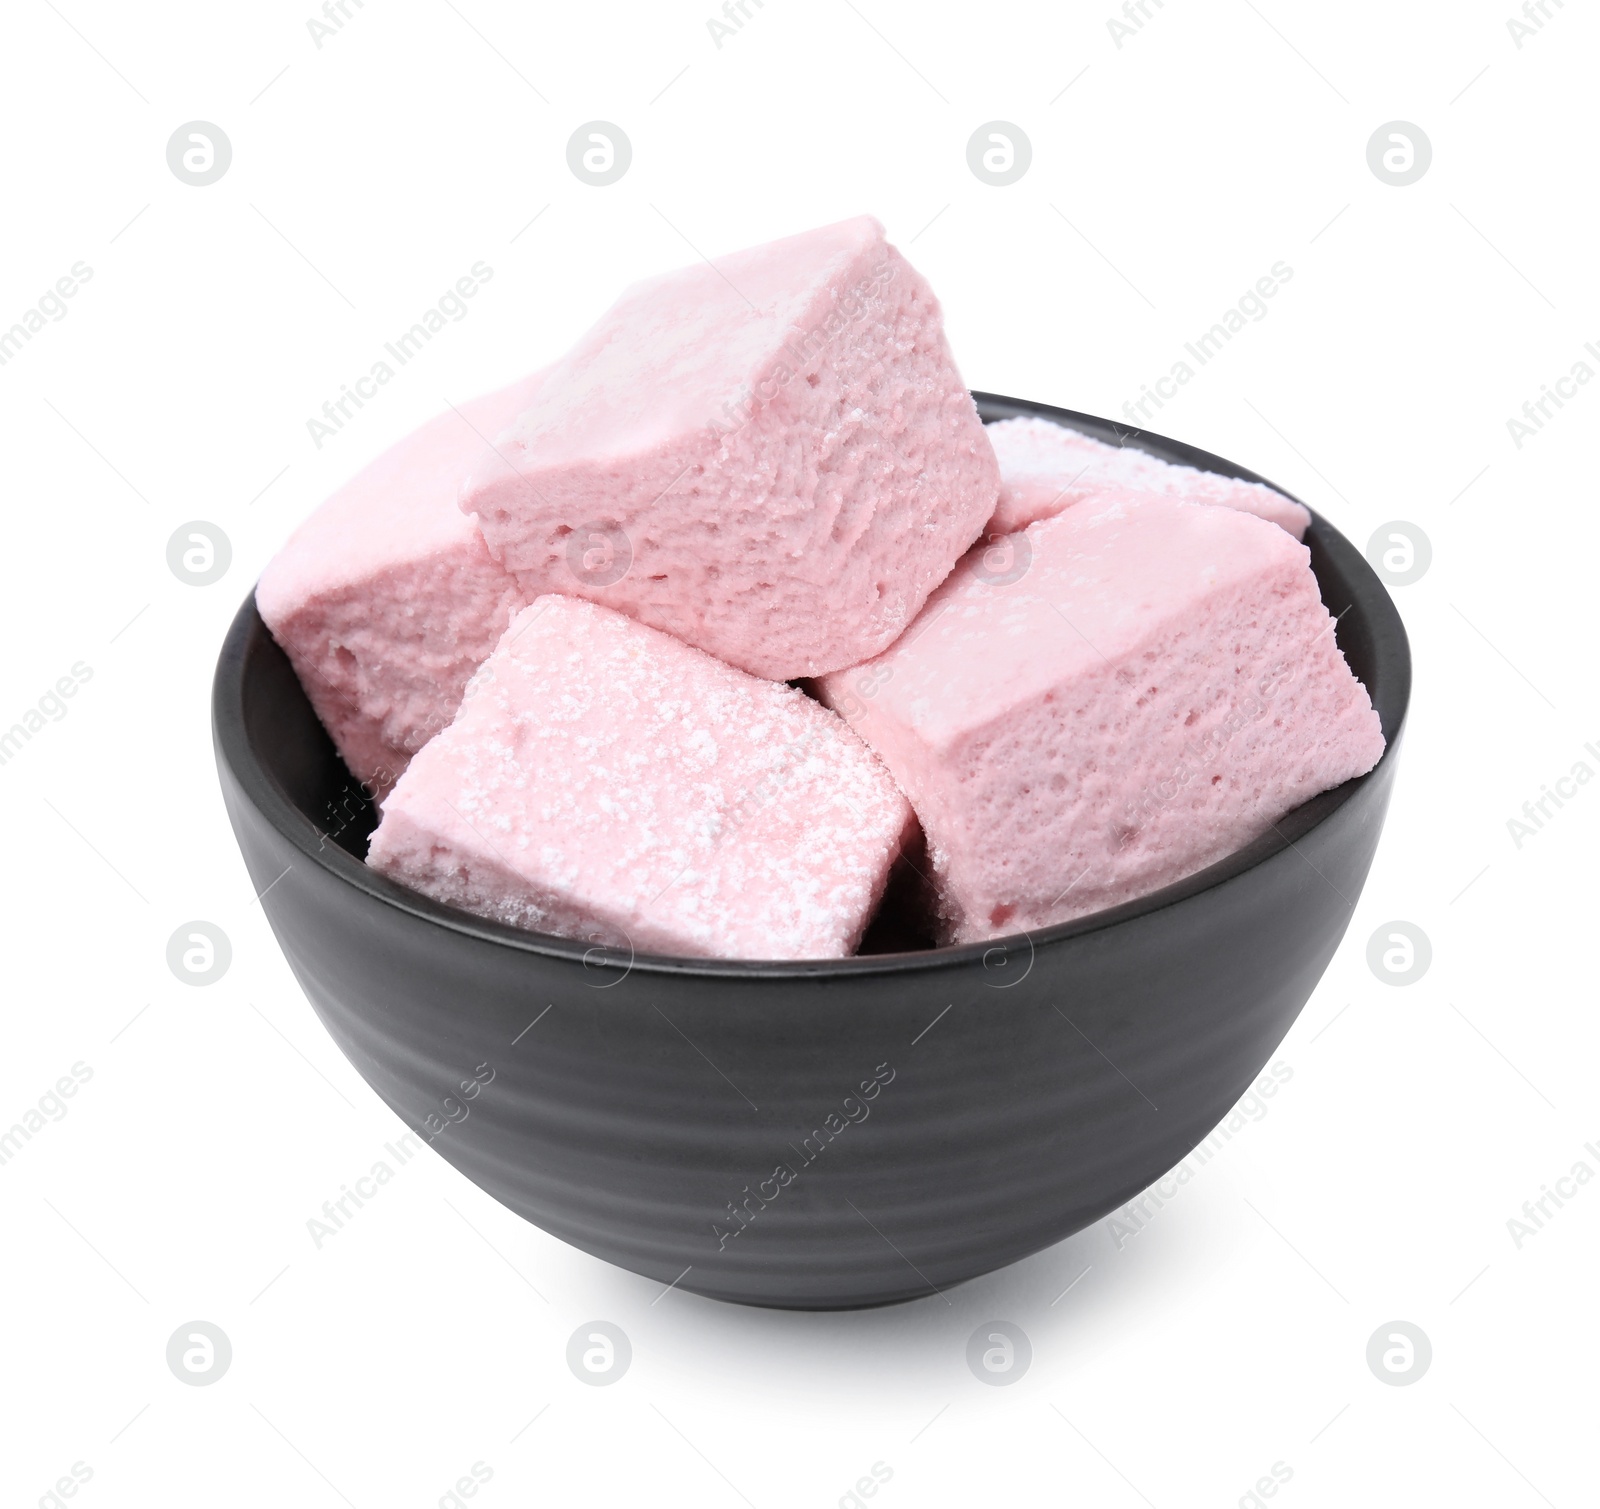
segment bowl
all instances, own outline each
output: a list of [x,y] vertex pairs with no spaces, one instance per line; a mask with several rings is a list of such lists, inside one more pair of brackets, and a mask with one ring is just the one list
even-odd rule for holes
[[[316,1013],[348,1060],[417,1137],[504,1205],[570,1245],[664,1284],[727,1301],[797,1309],[863,1308],[928,1295],[1023,1258],[1103,1218],[1195,1150],[1257,1077],[1301,1010],[1343,937],[1376,849],[1394,776],[1411,681],[1408,641],[1391,600],[1358,549],[1316,514],[1305,541],[1342,650],[1375,702],[1388,747],[1374,770],[1298,807],[1256,843],[1163,890],[1105,912],[990,943],[804,962],[706,961],[638,954],[519,931],[454,910],[392,883],[361,862],[376,814],[321,728],[286,658],[247,599],[223,644],[213,687],[214,746],[228,815],[270,925]],[[1028,414],[1209,471],[1259,481],[1255,473],[1189,446],[1093,417],[999,396],[975,394],[985,421]]]

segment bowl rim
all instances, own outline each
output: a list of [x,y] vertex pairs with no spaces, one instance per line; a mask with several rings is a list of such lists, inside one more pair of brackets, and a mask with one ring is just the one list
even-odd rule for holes
[[[215,755],[249,803],[301,857],[375,902],[438,928],[528,954],[577,963],[589,971],[601,966],[629,973],[745,979],[813,979],[905,974],[1002,960],[1026,946],[1030,959],[1040,949],[1087,937],[1162,911],[1229,882],[1291,848],[1338,812],[1368,784],[1383,778],[1397,753],[1411,698],[1411,659],[1408,639],[1394,601],[1361,552],[1323,516],[1305,504],[1312,517],[1307,534],[1339,554],[1353,589],[1350,608],[1357,609],[1374,639],[1377,691],[1367,688],[1385,730],[1385,750],[1372,770],[1295,807],[1267,833],[1202,870],[1121,905],[1050,926],[967,944],[832,959],[768,960],[705,958],[616,949],[512,927],[444,905],[386,878],[324,835],[257,756],[247,732],[243,708],[243,665],[260,636],[271,637],[256,608],[254,587],[234,617],[223,643],[213,680],[212,717]],[[973,389],[973,397],[986,423],[1017,417],[1039,417],[1115,445],[1132,445],[1165,460],[1264,485],[1295,501],[1302,501],[1251,470],[1179,440],[1089,414]]]

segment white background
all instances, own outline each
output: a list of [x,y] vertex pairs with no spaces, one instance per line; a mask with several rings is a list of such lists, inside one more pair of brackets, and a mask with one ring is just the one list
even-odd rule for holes
[[[5,539],[3,727],[82,661],[93,678],[1,771],[7,937],[0,1129],[82,1062],[93,1076],[0,1171],[0,1497],[27,1506],[82,1462],[81,1505],[435,1505],[477,1461],[493,1472],[472,1503],[834,1506],[877,1461],[893,1471],[874,1504],[1232,1505],[1282,1462],[1281,1506],[1594,1504],[1597,1180],[1518,1247],[1506,1222],[1600,1143],[1592,947],[1599,786],[1589,785],[1518,848],[1506,823],[1600,741],[1594,673],[1595,386],[1517,448],[1505,422],[1596,342],[1592,7],[1569,3],[1517,48],[1506,1],[1170,0],[1116,47],[1105,3],[932,9],[908,0],[771,0],[718,49],[704,0],[530,8],[498,0],[370,0],[318,49],[303,5],[16,0],[5,8],[0,328],[82,259],[94,276],[0,372]],[[608,1267],[523,1224],[430,1155],[416,1159],[320,1251],[305,1224],[402,1129],[319,1030],[256,905],[218,799],[207,721],[210,666],[233,610],[288,529],[356,467],[436,410],[553,360],[630,279],[861,211],[874,211],[939,292],[970,385],[1114,415],[1280,259],[1293,281],[1149,426],[1250,464],[1314,504],[1360,544],[1387,520],[1420,524],[1434,546],[1428,574],[1396,592],[1417,655],[1416,697],[1389,828],[1345,945],[1277,1057],[1293,1074],[1270,1108],[1120,1250],[1104,1225],[947,1296],[876,1312],[805,1316],[720,1306]],[[320,451],[305,423],[479,259],[494,277],[446,332]],[[568,1335],[592,1318],[622,1326],[635,1358],[615,1387],[584,1387],[564,1363]],[[1009,1388],[985,1388],[965,1366],[967,1336],[997,1318],[1030,1335],[1032,1369]],[[206,989],[180,984],[164,962],[172,930],[200,917],[232,938],[232,968]],[[228,1333],[234,1362],[216,1385],[185,1388],[165,1364],[168,1335],[199,1318]],[[572,130],[598,117],[629,134],[634,163],[612,187],[581,184],[565,163]],[[1029,135],[1033,166],[1009,188],[980,183],[965,161],[974,128],[1000,118]],[[179,182],[164,157],[173,130],[198,118],[227,132],[233,165],[209,188]],[[199,518],[227,533],[234,561],[218,585],[188,586],[165,563],[171,532]],[[1365,160],[1373,130],[1401,118],[1428,134],[1433,166],[1409,188],[1380,182]],[[1405,989],[1374,978],[1365,940],[1392,918],[1427,932],[1433,966]],[[1400,1318],[1432,1339],[1428,1374],[1391,1388],[1367,1368],[1368,1336]]]

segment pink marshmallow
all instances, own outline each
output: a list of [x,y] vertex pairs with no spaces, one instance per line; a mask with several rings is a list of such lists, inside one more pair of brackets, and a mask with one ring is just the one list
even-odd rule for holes
[[633,286],[552,371],[538,399],[481,459],[462,495],[461,508],[477,513],[491,550],[530,595],[552,590],[601,602],[760,676],[787,680],[851,665],[892,643],[992,514],[999,484],[994,455],[949,352],[934,294],[865,216],[670,273]]
[[384,805],[367,863],[400,882],[456,907],[517,926],[620,948],[685,955],[775,959],[843,956],[854,950],[886,885],[892,862],[915,830],[910,808],[879,761],[839,718],[795,689],[742,672],[618,613],[575,598],[542,596],[518,615],[468,691],[456,721],[417,754]]
[[1282,530],[1239,511],[1124,495],[1107,507],[1085,503],[988,549],[973,549],[899,642],[871,663],[823,678],[820,693],[876,750],[911,800],[927,836],[945,940],[964,942],[1041,927],[1120,904],[1192,874],[1246,845],[1311,796],[1371,769],[1385,748],[1378,717],[1340,652],[1304,547]]
[[460,481],[495,434],[532,401],[544,376],[538,374],[434,418],[356,474],[304,521],[265,569],[255,591],[259,613],[292,662],[309,699],[351,771],[379,795],[388,789],[420,747],[452,720],[470,676],[494,648],[511,617],[526,602],[511,576],[493,560],[474,521],[456,506]]
[[1039,417],[1023,417],[996,422],[986,428],[1000,465],[1001,482],[998,505],[986,529],[989,534],[1009,534],[1085,501],[1095,501],[1109,490],[1130,490],[1161,495],[1187,502],[1232,508],[1273,522],[1300,541],[1310,524],[1310,511],[1269,487],[1166,462],[1128,444],[1117,448]]

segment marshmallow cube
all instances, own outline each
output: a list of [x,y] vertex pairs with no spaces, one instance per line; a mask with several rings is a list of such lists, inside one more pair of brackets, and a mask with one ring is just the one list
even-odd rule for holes
[[836,715],[792,687],[752,676],[612,610],[573,597],[542,596],[518,615],[474,681],[453,724],[419,752],[388,798],[367,862],[399,882],[446,903],[500,922],[628,951],[777,960],[845,956],[859,943],[898,854],[916,832],[911,809],[880,762]]
[[256,588],[257,609],[288,657],[320,718],[350,770],[376,795],[385,794],[419,748],[453,719],[469,678],[494,648],[512,616],[526,601],[511,576],[493,560],[474,520],[458,508],[459,485],[487,441],[531,401],[541,381],[539,374],[434,418],[363,469],[306,519],[265,569]]
[[897,645],[862,666],[823,678],[819,692],[877,751],[915,807],[929,844],[943,942],[967,942],[1038,928],[1118,905],[1190,875],[1250,843],[1307,798],[1371,769],[1385,748],[1378,717],[1339,649],[1304,547],[1278,526],[1235,510],[1125,494],[1104,508],[1085,503],[1009,538],[1010,567],[980,546],[955,570]]
[[1181,501],[1233,508],[1271,521],[1301,541],[1310,522],[1309,510],[1269,487],[1165,461],[1131,446],[1115,447],[1039,417],[1022,417],[991,423],[987,431],[1000,465],[1001,482],[998,506],[987,528],[990,534],[1010,534],[1086,501],[1095,501],[1108,492],[1129,490],[1157,494]]
[[637,283],[553,369],[537,401],[485,452],[462,494],[461,508],[477,514],[490,548],[530,597],[547,591],[580,596],[616,609],[757,675],[786,681],[848,666],[888,647],[979,533],[993,511],[999,484],[994,454],[945,341],[939,307],[928,285],[888,242],[878,221],[861,217]]

